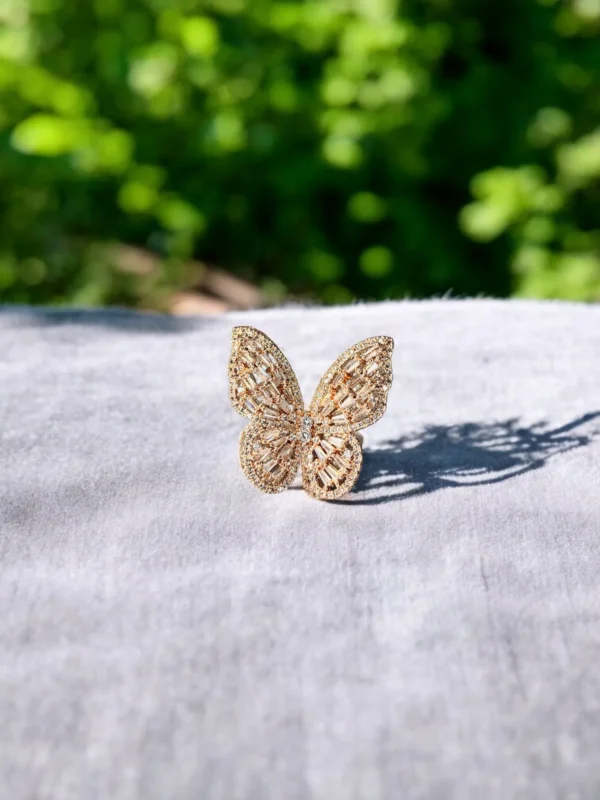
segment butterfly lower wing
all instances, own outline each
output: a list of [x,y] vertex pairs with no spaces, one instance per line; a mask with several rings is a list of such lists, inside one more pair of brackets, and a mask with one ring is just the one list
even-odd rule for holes
[[393,340],[389,337],[373,337],[360,342],[343,353],[327,372],[318,387],[310,407],[310,412],[318,429],[352,432],[370,426],[384,414],[387,402],[387,397],[392,381],[392,362]]
[[332,431],[317,433],[311,441],[302,447],[302,466],[303,486],[310,495],[318,499],[331,500],[338,498],[350,491],[356,482],[362,466],[362,446],[356,434]]
[[253,421],[243,430],[240,442],[240,463],[245,474],[258,489],[268,493],[273,493],[286,489],[293,481],[300,466],[300,446],[296,438],[299,418],[303,411],[303,402],[298,383],[289,363],[279,348],[263,333],[246,325],[233,328],[231,354],[229,362],[229,394],[232,405],[241,415]]
[[240,441],[240,463],[245,476],[260,490],[267,493],[276,493],[289,487],[296,476],[300,465],[301,447],[297,439],[291,437],[290,432],[278,427],[253,422],[243,430]]

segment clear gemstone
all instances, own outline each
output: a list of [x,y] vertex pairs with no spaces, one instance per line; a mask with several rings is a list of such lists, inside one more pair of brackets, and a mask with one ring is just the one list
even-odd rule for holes
[[308,442],[311,437],[312,421],[310,417],[304,416],[301,422],[300,436],[300,440],[304,443]]

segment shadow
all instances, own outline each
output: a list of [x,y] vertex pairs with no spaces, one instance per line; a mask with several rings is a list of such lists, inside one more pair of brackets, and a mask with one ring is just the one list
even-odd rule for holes
[[449,426],[433,425],[413,434],[408,434],[383,443],[379,448],[365,451],[362,471],[353,493],[336,503],[375,505],[427,494],[443,489],[485,485],[502,482],[544,466],[549,459],[565,452],[588,445],[599,434],[598,430],[582,432],[581,428],[600,416],[598,411],[586,414],[562,426],[553,428],[543,421],[528,426],[520,424],[518,419],[489,423],[468,423]]
[[196,330],[210,323],[213,317],[175,316],[145,311],[139,312],[116,308],[94,309],[84,309],[13,306],[0,307],[0,317],[10,317],[11,327],[24,326],[28,327],[63,326],[67,325],[108,327],[121,331],[141,333],[178,333]]

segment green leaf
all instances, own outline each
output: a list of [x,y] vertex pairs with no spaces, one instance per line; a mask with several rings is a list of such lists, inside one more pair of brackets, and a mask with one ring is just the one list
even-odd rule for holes
[[191,55],[209,58],[213,56],[217,51],[219,44],[219,30],[215,21],[207,17],[197,16],[184,18],[181,23],[180,32],[182,42],[184,47]]
[[28,118],[16,126],[11,137],[11,142],[14,148],[23,153],[44,156],[52,156],[63,155],[71,152],[83,143],[89,130],[87,123],[44,114],[37,114]]
[[387,277],[393,271],[393,256],[391,251],[387,248],[383,246],[374,246],[362,252],[359,259],[359,264],[362,272],[368,277],[374,279],[381,279]]
[[192,232],[196,234],[201,233],[205,226],[205,219],[203,214],[195,206],[181,198],[173,194],[167,194],[160,198],[156,212],[157,217],[162,224],[167,228],[176,232]]
[[387,204],[381,197],[371,192],[360,192],[353,195],[348,202],[348,213],[350,217],[360,222],[367,223],[373,223],[381,220],[387,215]]

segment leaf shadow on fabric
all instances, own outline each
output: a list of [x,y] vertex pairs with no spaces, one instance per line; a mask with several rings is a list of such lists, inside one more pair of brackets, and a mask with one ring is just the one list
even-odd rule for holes
[[487,423],[468,423],[453,425],[432,425],[412,434],[407,434],[386,442],[376,449],[365,450],[363,468],[353,493],[345,498],[334,502],[342,504],[376,505],[428,494],[443,489],[487,485],[502,482],[544,466],[549,459],[574,449],[589,445],[600,431],[583,431],[584,426],[600,417],[600,410],[583,415],[564,425],[555,428],[545,421],[527,425],[516,419]]

